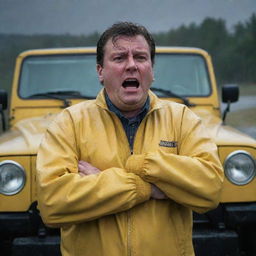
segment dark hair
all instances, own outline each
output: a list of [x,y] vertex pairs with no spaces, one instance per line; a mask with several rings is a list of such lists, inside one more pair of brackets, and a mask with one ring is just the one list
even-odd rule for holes
[[148,43],[150,50],[152,64],[154,64],[155,52],[155,44],[154,40],[152,36],[145,27],[134,23],[128,22],[120,22],[114,24],[103,33],[100,38],[97,44],[97,64],[103,66],[104,52],[104,48],[109,39],[112,39],[112,43],[118,37],[122,35],[124,36],[133,37],[138,35],[142,35]]

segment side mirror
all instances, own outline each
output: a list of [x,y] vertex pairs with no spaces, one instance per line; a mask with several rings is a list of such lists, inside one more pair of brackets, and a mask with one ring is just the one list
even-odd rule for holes
[[5,121],[4,110],[6,110],[8,106],[8,99],[7,92],[4,90],[0,89],[0,112],[2,123],[2,130],[5,131],[6,129],[6,125]]
[[234,84],[227,84],[222,87],[222,102],[227,103],[227,106],[225,110],[224,109],[223,118],[223,122],[225,122],[226,115],[230,110],[230,103],[237,102],[239,98],[239,89],[238,85]]
[[222,102],[226,103],[230,102],[231,103],[238,101],[239,95],[239,87],[235,84],[225,84],[222,88]]

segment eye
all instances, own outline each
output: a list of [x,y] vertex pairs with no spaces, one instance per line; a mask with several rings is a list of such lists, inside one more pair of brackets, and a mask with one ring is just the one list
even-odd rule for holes
[[119,55],[118,57],[114,57],[114,60],[117,61],[121,60],[121,57]]
[[138,55],[134,57],[139,61],[146,61],[147,59],[148,58],[144,55]]
[[121,62],[124,58],[124,56],[122,55],[116,55],[118,56],[114,56],[113,59],[115,62]]

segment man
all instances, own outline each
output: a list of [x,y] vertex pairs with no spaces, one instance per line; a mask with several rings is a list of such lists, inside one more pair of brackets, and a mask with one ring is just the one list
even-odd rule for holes
[[83,102],[64,110],[50,125],[39,149],[37,163],[38,203],[43,220],[47,225],[61,227],[61,255],[88,256],[154,255],[169,256],[181,255],[188,256],[194,255],[192,243],[192,210],[202,213],[217,206],[223,179],[223,171],[218,159],[216,146],[207,135],[199,118],[183,105],[158,99],[149,89],[154,78],[153,67],[155,52],[155,44],[151,36],[145,28],[131,23],[124,22],[115,24],[104,32],[97,45],[97,70],[99,79],[104,87],[95,100]]

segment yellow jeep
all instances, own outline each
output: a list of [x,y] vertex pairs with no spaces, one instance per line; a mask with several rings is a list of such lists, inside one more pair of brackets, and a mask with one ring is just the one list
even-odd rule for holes
[[[38,255],[38,249],[41,255],[59,255],[59,240],[58,231],[46,228],[43,224],[36,206],[35,167],[37,152],[42,136],[48,125],[58,112],[67,107],[83,100],[93,99],[101,88],[96,72],[96,61],[95,48],[61,48],[24,51],[17,58],[13,81],[11,99],[9,106],[9,130],[3,133],[0,138],[0,250],[9,256],[12,250],[13,255]],[[155,65],[155,81],[151,88],[158,96],[167,100],[176,101],[187,105],[200,117],[218,146],[219,155],[225,171],[225,180],[220,204],[218,208],[203,215],[194,214],[194,244],[197,255],[229,255],[236,256],[243,252],[247,255],[256,255],[255,248],[256,238],[256,162],[256,140],[225,124],[223,120],[229,109],[230,103],[237,101],[239,92],[235,85],[228,85],[222,88],[222,98],[227,107],[223,117],[220,110],[220,105],[215,77],[211,59],[208,53],[202,49],[178,47],[158,47]],[[7,96],[4,91],[0,91],[0,102],[3,128],[5,128],[3,110],[7,108]]]

